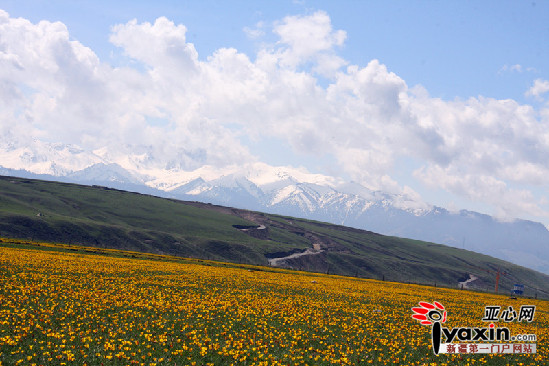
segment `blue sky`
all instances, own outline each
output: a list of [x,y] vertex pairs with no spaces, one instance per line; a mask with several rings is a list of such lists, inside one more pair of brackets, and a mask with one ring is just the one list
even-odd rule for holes
[[[0,1],[0,8],[7,12],[13,32],[3,38],[4,53],[24,63],[24,70],[4,77],[28,98],[14,104],[14,112],[1,115],[4,132],[24,139],[25,133],[44,141],[70,143],[90,150],[123,145],[135,154],[150,145],[161,162],[178,160],[181,169],[194,169],[203,164],[222,166],[236,163],[222,155],[228,151],[239,159],[259,160],[274,165],[304,166],[312,172],[339,175],[377,189],[409,194],[428,202],[457,209],[469,208],[506,218],[521,217],[549,223],[549,166],[544,154],[549,151],[549,106],[549,1],[503,1],[231,1]],[[41,59],[62,66],[59,39],[49,49],[49,34],[67,33],[66,47],[71,48],[78,66],[56,77]],[[168,47],[174,39],[186,56],[172,59]],[[41,20],[64,23],[66,30],[38,27]],[[296,33],[323,31],[323,37],[302,40]],[[163,139],[179,134],[180,138],[170,151]],[[34,33],[36,44],[16,45]],[[139,99],[134,106],[122,95]],[[79,95],[95,102],[89,108]],[[115,90],[120,101],[109,104]],[[18,28],[16,17],[29,21]],[[24,56],[37,53],[35,61]],[[146,136],[137,133],[148,128]],[[32,47],[41,51],[28,53]],[[76,112],[74,104],[83,105]]]

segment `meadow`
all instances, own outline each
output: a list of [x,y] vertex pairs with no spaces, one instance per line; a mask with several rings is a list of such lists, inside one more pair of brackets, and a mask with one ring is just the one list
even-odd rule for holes
[[[508,273],[500,278],[499,288],[509,293],[516,282],[527,285],[525,291],[530,296],[549,296],[549,276],[496,258],[466,250],[433,243],[382,235],[367,231],[315,221],[187,201],[179,201],[101,187],[0,176],[0,237],[22,238],[44,242],[56,242],[147,253],[167,254],[187,258],[196,258],[253,265],[268,265],[267,258],[282,257],[321,244],[327,251],[317,256],[304,256],[287,262],[284,266],[288,268],[339,275],[443,286],[456,286],[458,282],[467,280],[472,272],[479,280],[483,289],[495,288],[494,270]],[[237,228],[237,226],[267,226],[266,236],[255,237]]]
[[[166,256],[149,256],[128,252],[31,244],[4,239],[0,244],[0,365],[335,365],[477,365],[541,365],[549,359],[549,305],[547,301],[521,298],[511,299],[507,296],[397,283],[196,260],[187,260]],[[412,309],[420,301],[441,302],[449,313],[445,327],[483,326],[484,307],[488,305],[508,306],[537,305],[533,323],[505,323],[513,334],[537,334],[537,354],[504,355],[456,354],[435,356],[431,350],[430,329],[411,318]]]

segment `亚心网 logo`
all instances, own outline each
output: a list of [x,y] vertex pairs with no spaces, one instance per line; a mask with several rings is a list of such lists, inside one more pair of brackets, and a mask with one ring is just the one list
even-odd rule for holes
[[446,317],[447,313],[443,305],[436,301],[435,300],[433,304],[426,302],[419,302],[420,307],[411,308],[416,313],[411,316],[415,319],[419,320],[422,325],[432,325],[432,344],[434,353],[438,355],[441,341],[441,323],[446,322]]
[[[421,301],[418,307],[412,307],[413,314],[412,318],[418,320],[422,325],[431,326],[431,334],[432,346],[434,354],[445,353],[536,353],[536,343],[469,343],[470,342],[494,342],[537,341],[536,334],[529,334],[512,336],[508,327],[496,327],[494,323],[501,319],[505,322],[520,321],[533,322],[535,311],[535,305],[522,305],[518,313],[510,306],[502,311],[500,306],[486,306],[482,321],[491,322],[488,327],[457,327],[450,329],[441,326],[447,319],[447,312],[444,306],[436,300],[432,303]],[[468,343],[453,343],[455,340]]]

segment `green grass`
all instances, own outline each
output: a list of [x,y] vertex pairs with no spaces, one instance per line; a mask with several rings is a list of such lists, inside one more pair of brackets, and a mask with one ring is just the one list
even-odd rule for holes
[[[184,202],[100,187],[6,177],[0,177],[0,237],[27,238],[37,240],[126,250],[261,265],[267,265],[267,257],[273,253],[286,253],[311,247],[313,242],[319,238],[332,245],[329,251],[313,256],[304,256],[289,263],[296,269],[352,276],[453,287],[473,273],[484,281],[484,290],[493,290],[495,283],[495,272],[499,269],[507,274],[501,278],[500,291],[508,294],[514,283],[524,283],[528,296],[549,297],[549,276],[481,254],[437,244],[386,236],[341,226],[284,216],[254,213],[243,210],[229,210],[211,205],[189,204]],[[233,225],[253,226],[264,222],[268,228],[268,237],[263,239],[256,238],[234,228]],[[243,217],[258,221],[253,222]]]

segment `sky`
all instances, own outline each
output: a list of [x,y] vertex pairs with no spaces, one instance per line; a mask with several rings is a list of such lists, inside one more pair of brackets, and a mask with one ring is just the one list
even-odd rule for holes
[[125,154],[140,157],[142,165],[191,171],[207,165],[220,168],[257,161],[273,165],[302,167],[311,172],[342,177],[375,189],[402,194],[452,210],[471,209],[504,219],[523,218],[549,224],[549,1],[335,1],[52,1],[0,0],[0,143],[22,146],[39,141],[68,144],[107,155]]

